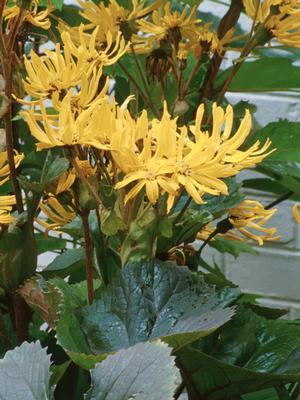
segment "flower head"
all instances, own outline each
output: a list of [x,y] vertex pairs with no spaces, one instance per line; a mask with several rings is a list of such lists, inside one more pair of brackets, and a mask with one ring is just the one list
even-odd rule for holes
[[[245,200],[237,206],[229,210],[228,215],[228,219],[234,228],[238,230],[240,234],[244,236],[257,242],[260,246],[263,245],[264,241],[272,241],[277,240],[281,237],[277,236],[273,236],[276,234],[276,228],[268,228],[264,226],[275,213],[276,213],[277,209],[267,210],[263,207],[263,205],[257,201],[251,200]],[[230,233],[233,239],[239,239],[239,236],[234,234],[230,231]]]
[[76,61],[68,49],[69,48],[64,49],[64,54],[62,54],[60,44],[56,44],[55,50],[53,51],[46,49],[44,56],[38,56],[32,49],[30,53],[30,59],[25,58],[24,63],[27,75],[27,76],[23,82],[25,91],[31,96],[38,99],[51,97],[55,92],[59,96],[63,91],[74,87],[80,83],[84,64],[79,54]]
[[102,2],[98,5],[90,1],[77,0],[83,9],[80,14],[90,23],[86,27],[86,29],[92,29],[98,26],[97,37],[98,42],[105,42],[107,33],[109,31],[113,39],[115,39],[120,31],[127,41],[130,38],[135,28],[132,26],[136,20],[145,17],[162,4],[162,0],[157,0],[148,6],[145,6],[145,1],[135,0],[130,1],[132,6],[130,10],[118,4],[118,2],[114,0],[110,0],[108,5],[106,7]]
[[[48,17],[50,13],[55,8],[50,5],[42,11],[38,11],[39,0],[33,0],[31,4],[30,9],[25,11],[23,18],[23,20],[33,25],[46,30],[50,29],[51,23]],[[3,14],[6,19],[9,20],[19,15],[22,9],[17,5],[13,5],[5,8]],[[16,0],[13,1],[16,3]]]
[[190,11],[187,5],[181,13],[177,11],[172,12],[170,2],[167,2],[164,8],[163,16],[156,9],[152,14],[152,21],[143,19],[138,22],[139,27],[142,32],[150,35],[148,39],[152,42],[159,42],[163,40],[168,40],[177,48],[180,41],[183,40],[191,40],[194,36],[194,34],[198,27],[200,20],[196,18],[196,7],[193,7]]
[[281,43],[294,47],[300,47],[300,4],[299,0],[263,0],[261,3],[256,0],[243,0],[243,1],[247,15],[256,22],[264,25],[269,32]]
[[37,147],[38,151],[43,149],[61,146],[71,146],[79,144],[85,146],[93,146],[99,149],[108,149],[110,145],[110,138],[115,128],[116,114],[116,108],[113,101],[112,104],[107,97],[100,97],[84,109],[78,110],[78,105],[74,102],[74,98],[71,92],[68,92],[63,99],[58,114],[47,115],[47,110],[42,101],[40,104],[40,112],[36,112],[33,107],[20,113],[28,124],[32,135],[38,140]]
[[97,41],[97,38],[99,30],[99,26],[96,27],[91,34],[83,31],[85,27],[82,23],[78,30],[78,37],[74,40],[70,33],[66,30],[62,32],[61,36],[64,43],[64,49],[66,50],[74,56],[78,58],[82,58],[86,65],[93,69],[94,66],[102,67],[111,65],[117,62],[117,60],[125,54],[128,49],[128,45],[122,36],[121,32],[117,32],[114,37],[110,31],[105,33],[105,41],[101,42]]

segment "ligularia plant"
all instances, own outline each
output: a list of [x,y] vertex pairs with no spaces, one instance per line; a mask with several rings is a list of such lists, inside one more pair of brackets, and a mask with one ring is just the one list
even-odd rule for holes
[[[0,4],[0,364],[0,399],[54,399],[170,400],[181,399],[297,399],[300,392],[300,333],[298,325],[277,319],[287,312],[259,306],[255,295],[249,296],[228,279],[218,260],[245,253],[255,261],[259,246],[268,246],[269,252],[285,240],[273,217],[283,201],[291,198],[296,202],[300,195],[299,123],[283,120],[261,127],[256,119],[256,107],[246,100],[230,105],[228,92],[240,92],[294,90],[299,88],[299,67],[295,63],[300,45],[300,1],[271,1],[226,0],[224,16],[204,13],[198,1],[79,0],[70,5],[61,0],[3,0]],[[298,204],[294,203],[288,213],[300,224]],[[268,192],[272,199],[264,202],[260,192]],[[242,14],[248,17],[247,27],[240,23]]]

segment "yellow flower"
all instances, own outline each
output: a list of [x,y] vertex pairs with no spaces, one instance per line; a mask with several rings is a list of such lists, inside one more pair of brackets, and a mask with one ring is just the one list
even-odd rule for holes
[[261,3],[256,0],[243,0],[243,1],[247,15],[258,23],[263,24],[278,41],[286,45],[294,47],[300,47],[300,0],[263,0]]
[[8,225],[9,224],[15,221],[15,219],[10,213],[12,209],[12,205],[16,205],[16,200],[14,195],[9,195],[7,196],[0,196],[0,224]]
[[91,23],[86,25],[86,29],[92,29],[98,26],[100,28],[97,32],[97,40],[100,42],[105,42],[107,33],[110,32],[114,40],[121,31],[127,40],[132,34],[130,25],[137,19],[143,18],[148,15],[162,4],[162,0],[155,1],[149,6],[145,7],[145,1],[136,0],[132,0],[132,9],[129,10],[121,6],[114,0],[110,1],[107,7],[102,2],[98,5],[90,1],[86,1],[78,0],[78,2],[84,10],[80,14]]
[[[260,246],[264,244],[264,241],[275,241],[281,238],[279,236],[274,236],[276,232],[276,228],[267,228],[264,226],[275,213],[278,209],[266,210],[262,204],[257,201],[251,200],[245,200],[237,206],[229,210],[226,225],[228,225],[228,231],[225,233],[217,233],[216,237],[221,237],[230,240],[236,240],[245,242],[247,238],[256,241]],[[197,234],[197,239],[205,241],[218,229],[210,224],[206,224]],[[234,229],[238,231],[236,233]],[[212,241],[215,238],[211,238]]]
[[266,152],[271,143],[268,139],[261,149],[258,141],[248,149],[243,151],[239,149],[251,131],[251,117],[248,110],[244,116],[236,133],[232,135],[233,115],[233,110],[231,106],[227,107],[226,112],[214,103],[213,108],[213,127],[211,133],[201,130],[201,124],[204,112],[204,104],[198,108],[195,125],[190,127],[190,133],[186,127],[177,128],[177,119],[171,119],[165,106],[163,115],[160,120],[155,119],[149,123],[146,111],[135,121],[127,124],[127,131],[121,135],[113,135],[111,142],[112,153],[114,161],[120,170],[125,173],[124,178],[115,186],[118,189],[131,185],[125,200],[135,197],[145,186],[147,198],[154,205],[159,197],[159,190],[168,193],[168,210],[170,210],[177,195],[183,188],[199,205],[204,203],[203,196],[206,192],[212,195],[228,194],[227,186],[222,179],[228,177],[236,175],[242,169],[251,167],[263,160],[271,152]]
[[[229,210],[228,215],[228,219],[232,226],[236,229],[244,236],[257,242],[260,246],[264,244],[264,241],[272,241],[277,240],[281,237],[277,236],[274,236],[276,232],[276,228],[269,228],[263,227],[276,212],[278,209],[266,210],[262,204],[257,201],[251,200],[245,200],[237,206]],[[235,238],[239,238],[238,234]]]
[[[24,10],[23,20],[33,25],[46,30],[50,29],[51,23],[48,17],[51,11],[53,11],[55,8],[50,5],[42,11],[38,12],[38,6],[39,0],[33,0],[31,6],[29,10]],[[13,5],[13,6],[5,8],[3,14],[5,19],[9,20],[19,15],[22,9],[17,5]],[[16,0],[13,1],[16,3]]]
[[125,54],[129,45],[127,44],[119,31],[114,38],[110,31],[106,32],[105,37],[105,42],[101,42],[97,41],[97,37],[99,30],[99,26],[96,27],[91,34],[84,32],[85,25],[81,24],[78,30],[78,36],[77,40],[73,40],[72,37],[68,31],[64,31],[60,34],[64,43],[64,49],[73,55],[78,58],[82,58],[84,62],[88,65],[91,70],[95,65],[99,67],[112,65],[117,62],[119,58]]
[[264,0],[260,1],[256,0],[243,0],[244,7],[247,14],[250,18],[255,19],[256,22],[262,23],[266,23],[269,17],[273,15],[280,14],[282,15],[287,14],[292,14],[300,8],[300,4],[299,0]]
[[287,15],[277,15],[271,18],[270,24],[271,31],[278,41],[285,45],[293,47],[300,48],[300,11]]
[[47,222],[43,219],[39,218],[36,219],[37,222],[46,229],[46,235],[49,230],[59,230],[63,226],[71,222],[76,217],[76,213],[74,212],[73,208],[67,205],[63,205],[54,197],[50,197],[46,200],[40,202],[39,206],[41,210],[51,222]]
[[172,12],[170,2],[167,2],[164,8],[163,16],[159,11],[154,11],[152,14],[152,22],[145,19],[138,21],[139,29],[146,34],[150,34],[149,41],[152,42],[158,42],[167,39],[177,48],[179,42],[184,39],[188,41],[192,39],[200,21],[196,16],[197,8],[193,6],[188,16],[188,6],[185,7],[181,14],[179,11]]
[[50,97],[57,92],[57,97],[65,90],[74,87],[80,83],[84,66],[80,53],[76,61],[70,52],[66,49],[64,50],[64,54],[62,54],[60,44],[56,44],[55,50],[51,51],[47,49],[44,51],[45,55],[43,56],[38,56],[32,49],[30,53],[30,60],[25,57],[24,62],[27,76],[23,82],[25,90],[32,97],[40,99]]
[[68,92],[63,99],[57,115],[48,115],[44,103],[40,102],[40,112],[35,112],[34,108],[22,111],[20,114],[28,124],[31,134],[38,140],[37,147],[38,151],[44,149],[60,146],[70,146],[74,145],[93,146],[101,150],[109,150],[111,147],[111,141],[112,135],[116,135],[123,130],[122,125],[126,122],[122,116],[122,107],[117,106],[113,98],[111,101],[107,96],[99,99],[86,108],[78,112],[78,108],[74,105],[72,92]]
[[[9,176],[10,172],[7,155],[7,151],[2,151],[4,152],[0,152],[0,179],[0,186],[9,180]],[[25,158],[23,154],[19,154],[15,149],[14,151],[15,155],[14,156],[14,161],[16,168],[20,165],[21,161]]]
[[[77,107],[73,107],[72,100],[72,93],[68,92],[62,101],[58,115],[48,115],[44,103],[40,102],[40,113],[35,113],[33,106],[31,109],[22,111],[20,114],[25,120],[29,126],[32,135],[38,140],[37,147],[38,151],[44,149],[60,146],[70,146],[78,144],[85,145],[91,145],[101,149],[108,147],[96,138],[97,131],[101,130],[105,131],[106,124],[109,120],[110,115],[107,114],[111,109],[107,106],[108,100],[106,97],[106,102],[102,104],[103,99],[78,113]],[[101,121],[99,117],[101,114],[101,105],[105,108],[107,121],[103,120]]]
[[210,23],[207,24],[204,24],[199,26],[193,37],[190,42],[189,47],[194,50],[196,57],[200,57],[204,53],[212,53],[216,52],[221,53],[228,44],[232,39],[233,29],[229,29],[222,39],[219,39],[217,33],[210,28]]

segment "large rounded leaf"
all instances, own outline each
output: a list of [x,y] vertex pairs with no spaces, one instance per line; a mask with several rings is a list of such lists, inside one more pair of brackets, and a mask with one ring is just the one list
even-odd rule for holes
[[258,316],[250,310],[241,310],[226,326],[221,328],[215,340],[202,341],[192,346],[188,346],[178,352],[178,364],[188,383],[190,395],[192,400],[203,398],[207,400],[222,400],[226,398],[234,398],[246,393],[291,382],[300,382],[300,327],[292,326],[285,321],[271,321]]
[[91,371],[92,387],[86,398],[88,400],[123,400],[127,399],[144,400],[152,399],[153,400],[172,400],[174,392],[180,378],[179,372],[175,366],[174,357],[170,356],[171,349],[166,345],[160,342],[155,343],[140,343],[125,350],[121,350],[115,354],[107,357],[102,363],[97,365],[94,370]]
[[0,398],[7,400],[49,400],[53,398],[53,394],[50,388],[50,374],[49,370],[51,365],[50,358],[46,350],[42,348],[39,342],[33,343],[24,342],[21,346],[7,352],[3,360],[0,360]]
[[107,353],[131,346],[140,342],[162,338],[174,348],[176,349],[212,332],[229,320],[233,314],[233,309],[223,307],[213,288],[205,283],[202,278],[192,273],[185,267],[179,267],[169,262],[165,263],[155,260],[151,262],[128,264],[115,278],[112,284],[102,292],[101,297],[92,304],[79,310],[80,326],[84,333],[90,348],[96,354]]

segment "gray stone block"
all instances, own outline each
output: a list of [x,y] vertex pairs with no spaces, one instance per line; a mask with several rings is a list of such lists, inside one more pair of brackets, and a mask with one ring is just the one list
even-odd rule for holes
[[265,248],[259,251],[259,255],[241,255],[237,260],[230,256],[226,256],[225,261],[226,276],[235,283],[239,285],[243,291],[283,300],[300,301],[300,252],[283,251]]

